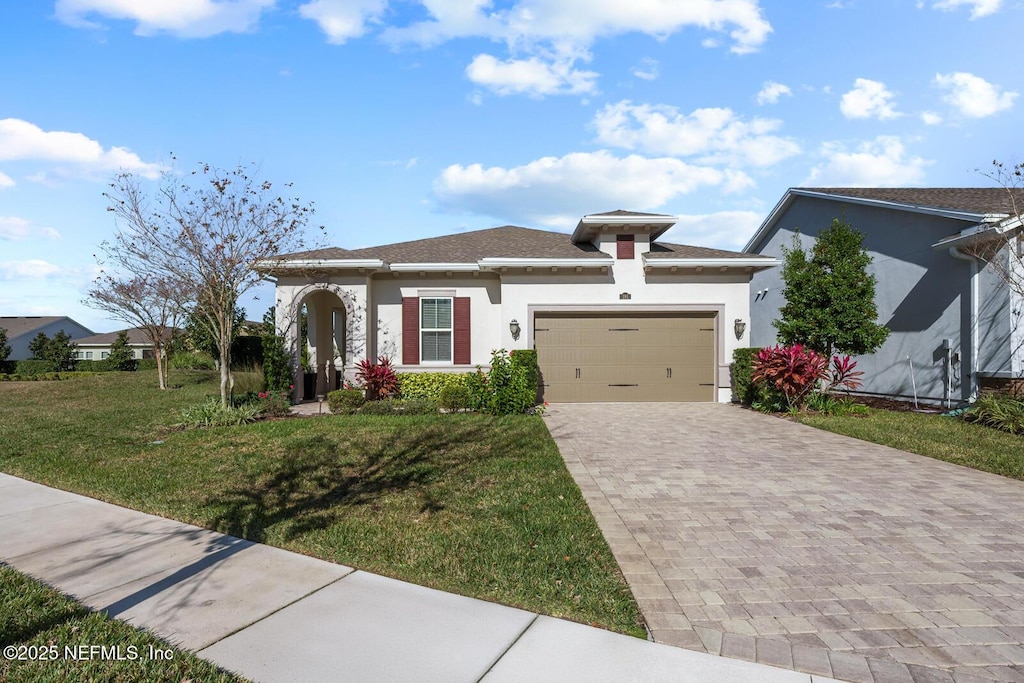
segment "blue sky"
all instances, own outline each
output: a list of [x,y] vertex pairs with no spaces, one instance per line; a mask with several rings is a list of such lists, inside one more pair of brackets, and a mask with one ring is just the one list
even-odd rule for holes
[[[0,315],[68,315],[99,332],[124,327],[80,303],[96,269],[97,246],[115,230],[101,193],[119,168],[154,178],[174,153],[183,168],[201,161],[227,167],[255,161],[272,182],[293,182],[295,193],[314,202],[331,245],[354,248],[508,224],[569,231],[580,215],[621,208],[682,216],[665,240],[738,250],[790,186],[987,186],[983,171],[995,160],[1020,162],[1024,74],[1015,57],[1024,10],[1020,0],[842,0],[819,2],[728,0],[7,0],[0,11]],[[272,298],[268,287],[245,302],[250,318],[259,319]]]

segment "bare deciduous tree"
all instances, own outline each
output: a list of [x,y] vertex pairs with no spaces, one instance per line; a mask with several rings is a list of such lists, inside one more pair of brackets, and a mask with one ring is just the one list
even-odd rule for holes
[[184,176],[170,169],[163,172],[158,188],[150,195],[143,189],[141,180],[129,171],[118,174],[106,195],[118,223],[115,241],[120,263],[128,273],[141,277],[159,276],[186,295],[177,299],[218,342],[222,405],[228,405],[233,386],[230,357],[235,307],[242,295],[258,285],[262,278],[253,265],[282,253],[305,248],[305,227],[314,207],[295,198],[276,197],[271,182],[258,179],[259,169],[252,165],[223,170],[207,164],[199,164],[197,169]]
[[[111,316],[143,331],[153,348],[157,364],[160,389],[167,389],[167,348],[181,318],[181,312],[188,295],[175,280],[155,274],[142,274],[121,278],[103,273],[95,281],[84,303],[107,313]],[[141,265],[122,260],[122,253],[105,243],[102,248],[113,262],[122,269]]]

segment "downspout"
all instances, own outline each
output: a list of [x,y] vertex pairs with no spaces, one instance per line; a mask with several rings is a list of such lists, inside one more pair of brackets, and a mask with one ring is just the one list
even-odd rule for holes
[[980,280],[978,258],[961,252],[958,247],[954,246],[949,248],[950,255],[958,260],[968,261],[971,265],[970,294],[970,353],[967,371],[970,392],[968,400],[973,403],[979,394],[978,359],[980,345],[979,338],[979,316]]

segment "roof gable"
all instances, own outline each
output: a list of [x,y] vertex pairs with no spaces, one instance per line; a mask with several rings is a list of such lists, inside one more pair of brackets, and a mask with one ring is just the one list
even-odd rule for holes
[[10,339],[34,332],[44,327],[56,322],[67,320],[81,327],[82,327],[66,316],[2,316],[0,319],[0,328],[6,329],[8,338]]
[[1024,189],[1011,192],[1005,188],[837,188],[821,188],[800,187],[789,189],[744,247],[744,251],[756,253],[773,229],[776,222],[794,201],[802,197],[809,197],[842,203],[854,203],[896,210],[927,214],[963,221],[965,230],[984,222],[993,224],[1015,213],[1014,201],[1018,211],[1024,207]]

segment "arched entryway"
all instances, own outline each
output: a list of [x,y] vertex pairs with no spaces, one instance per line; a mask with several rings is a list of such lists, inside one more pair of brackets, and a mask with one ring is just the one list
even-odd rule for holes
[[348,328],[351,317],[351,303],[342,291],[335,291],[330,286],[313,285],[297,293],[289,310],[289,319],[279,322],[279,327],[285,330],[293,356],[294,399],[298,401],[315,399],[341,387],[346,366],[354,363],[351,339]]

